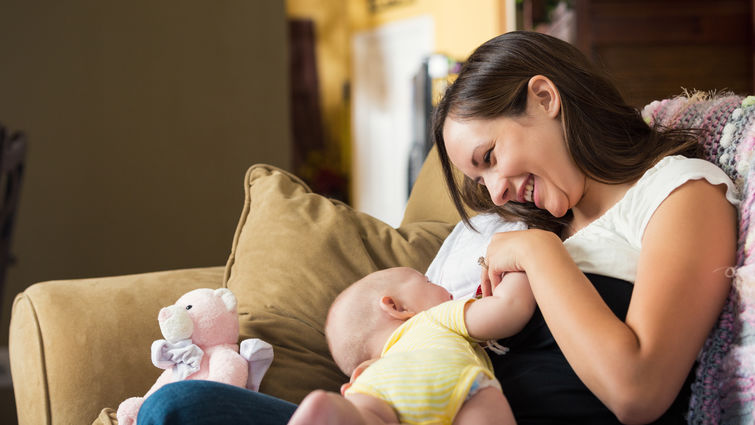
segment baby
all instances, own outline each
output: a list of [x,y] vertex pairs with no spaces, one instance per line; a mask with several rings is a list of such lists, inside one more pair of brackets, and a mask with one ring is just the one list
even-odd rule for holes
[[430,282],[424,275],[410,268],[392,268],[373,273],[358,281],[341,293],[332,304],[325,326],[326,337],[335,362],[346,375],[352,376],[352,383],[342,387],[343,396],[319,390],[307,395],[288,424],[415,424],[419,423],[458,424],[515,424],[513,415],[494,375],[490,361],[479,342],[512,336],[523,328],[534,312],[535,302],[525,275],[521,273],[507,273],[492,295],[481,299],[454,300],[446,289]]

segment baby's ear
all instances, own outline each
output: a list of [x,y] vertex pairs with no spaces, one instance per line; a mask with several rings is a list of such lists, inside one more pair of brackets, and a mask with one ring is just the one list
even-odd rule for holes
[[407,320],[412,317],[415,313],[411,311],[406,309],[404,305],[397,298],[390,296],[382,296],[379,301],[380,308],[387,314],[394,319],[401,320]]

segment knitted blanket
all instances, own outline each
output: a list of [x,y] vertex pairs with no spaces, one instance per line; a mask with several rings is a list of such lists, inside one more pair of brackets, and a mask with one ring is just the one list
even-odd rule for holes
[[755,325],[755,225],[749,226],[755,217],[755,157],[755,96],[744,97],[726,93],[722,94],[693,93],[669,99],[652,102],[641,111],[647,123],[673,127],[700,128],[706,131],[701,141],[707,159],[722,168],[735,183],[742,199],[739,209],[739,226],[736,268],[732,270],[733,284],[723,312],[699,355],[696,378],[693,384],[688,419],[689,424],[731,424],[742,425],[755,423]]

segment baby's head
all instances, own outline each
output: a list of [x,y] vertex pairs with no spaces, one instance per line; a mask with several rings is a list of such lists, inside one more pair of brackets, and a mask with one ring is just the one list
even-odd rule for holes
[[331,305],[326,322],[325,331],[331,353],[338,367],[349,376],[360,363],[375,356],[375,346],[379,350],[385,343],[388,336],[385,332],[394,330],[403,322],[417,313],[451,299],[449,292],[444,288],[430,282],[422,273],[407,267],[398,267],[378,271],[370,274],[351,285],[340,294]]

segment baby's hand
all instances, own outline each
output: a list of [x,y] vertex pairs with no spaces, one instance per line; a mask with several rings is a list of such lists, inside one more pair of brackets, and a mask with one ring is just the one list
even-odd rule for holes
[[350,378],[349,382],[342,385],[340,389],[341,396],[344,396],[346,391],[361,374],[373,363],[378,359],[376,358],[374,359],[370,359],[363,362],[358,365],[354,370]]
[[[488,266],[485,257],[478,257],[478,263],[483,269],[481,283],[477,288],[475,295],[477,299],[494,294],[496,288],[490,288],[490,281],[486,279]],[[495,287],[497,288],[503,286],[501,285],[507,283],[512,285],[518,282],[527,284],[529,283],[525,272],[512,271],[501,274],[501,283]],[[484,286],[487,282],[487,287]]]
[[508,272],[503,274],[501,284],[504,284],[516,282],[522,282],[528,284],[527,276],[525,272]]
[[[508,272],[503,274],[500,284],[493,289],[492,294],[493,296],[502,297],[519,297],[519,299],[528,299],[532,298],[534,304],[534,299],[529,286],[529,282],[525,272]],[[527,288],[525,292],[523,292],[523,288]]]

